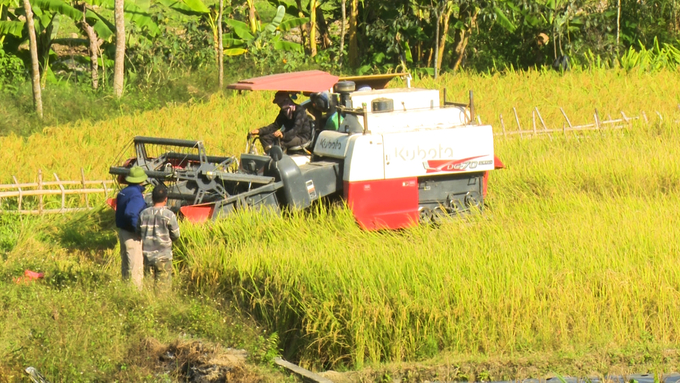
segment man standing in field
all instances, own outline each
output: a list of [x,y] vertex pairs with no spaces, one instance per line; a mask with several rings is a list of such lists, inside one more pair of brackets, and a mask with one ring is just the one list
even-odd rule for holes
[[273,102],[280,107],[280,111],[274,123],[262,128],[253,130],[249,133],[255,135],[259,135],[261,143],[265,152],[268,152],[273,145],[278,144],[285,150],[289,148],[303,145],[311,141],[312,137],[312,123],[303,106],[295,104],[292,99],[289,92],[280,91],[275,94]]
[[140,212],[146,207],[143,195],[144,188],[141,184],[148,178],[142,167],[135,166],[130,169],[130,173],[124,180],[130,185],[120,191],[116,200],[116,225],[118,229],[120,247],[122,278],[127,281],[131,277],[134,284],[138,289],[142,290],[143,268],[142,242],[138,234],[136,234],[136,229]]
[[171,288],[172,272],[172,242],[178,239],[180,235],[180,230],[175,214],[166,207],[168,191],[164,185],[157,185],[152,192],[153,206],[141,211],[137,227],[137,234],[142,238],[142,248],[144,259],[144,269],[146,276],[153,273],[155,284],[163,290]]

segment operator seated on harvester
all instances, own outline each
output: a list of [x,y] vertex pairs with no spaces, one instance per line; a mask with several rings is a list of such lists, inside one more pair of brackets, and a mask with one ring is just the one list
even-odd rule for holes
[[280,112],[273,123],[262,128],[253,130],[249,133],[252,135],[258,135],[263,148],[265,152],[269,152],[273,145],[279,145],[285,150],[296,147],[305,145],[311,141],[312,137],[312,123],[304,107],[293,102],[289,92],[280,91],[275,94],[273,102],[280,107]]
[[311,93],[308,111],[315,117],[315,126],[317,133],[326,130],[337,131],[342,120],[337,110],[337,100],[335,96],[326,91],[326,92]]

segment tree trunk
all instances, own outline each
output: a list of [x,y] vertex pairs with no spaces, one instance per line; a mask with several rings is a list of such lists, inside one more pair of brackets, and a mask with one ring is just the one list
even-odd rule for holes
[[466,29],[460,29],[457,33],[457,37],[456,39],[457,43],[455,49],[456,57],[456,61],[455,61],[452,69],[454,72],[458,70],[463,58],[469,37]]
[[[476,23],[476,19],[478,14],[476,9],[472,9],[473,14],[469,16],[468,23],[465,28],[458,29],[456,32],[455,47],[455,51],[456,59],[452,69],[454,72],[458,70],[464,57],[466,49],[470,34]],[[470,14],[466,11],[461,10],[461,15]]]
[[217,23],[218,33],[218,72],[219,70],[218,78],[219,88],[222,89],[224,81],[224,72],[223,63],[224,59],[223,36],[222,26],[223,10],[223,0],[219,0],[219,10]]
[[621,8],[621,0],[618,0],[617,5],[617,19],[616,40],[616,50],[617,60],[620,56],[619,57],[620,36],[620,28]]
[[[307,53],[309,53],[308,45],[307,40],[308,24],[304,24],[300,26],[301,42],[302,45]],[[303,12],[302,1],[300,0],[296,0],[296,4],[298,9],[298,17],[302,18],[306,17],[305,16]]]
[[124,7],[124,0],[115,0],[114,5],[114,13],[116,33],[115,55],[114,62],[113,91],[116,98],[121,98],[123,94],[124,78],[125,43]]
[[358,0],[351,0],[351,7],[349,25],[349,64],[353,67],[357,67],[359,63],[358,50],[358,38],[357,34],[358,24]]
[[257,31],[257,21],[256,17],[255,0],[247,0],[249,11],[249,23],[251,31],[252,34],[255,35]]
[[43,116],[43,110],[41,94],[40,76],[37,47],[37,40],[35,32],[35,28],[32,9],[29,0],[23,0],[26,19],[28,32],[29,34],[31,62],[32,66],[32,80],[34,104],[36,112],[41,119]]
[[215,22],[211,25],[212,31],[213,43],[213,47],[215,55],[215,65],[219,67],[219,33],[217,24],[217,20],[215,20]]
[[338,58],[339,66],[340,67],[342,67],[342,61],[344,49],[345,32],[346,24],[346,0],[342,0],[341,4],[342,18],[341,30],[340,43],[339,60]]
[[445,49],[446,42],[449,29],[449,22],[452,11],[452,7],[446,7],[448,8],[445,13],[443,17],[442,23],[443,31],[441,37],[440,36],[439,51],[437,64],[437,69],[440,70],[442,62]]
[[317,6],[316,11],[316,17],[319,31],[321,39],[322,47],[326,49],[332,46],[332,42],[329,36],[328,26],[324,16],[323,11],[320,6]]
[[437,18],[436,23],[436,29],[434,53],[435,59],[434,58],[435,63],[434,68],[434,79],[436,80],[438,76],[438,70],[439,68],[438,63],[440,62],[439,55],[439,40],[440,26],[442,18],[441,14],[439,10],[437,10],[436,14]]
[[98,82],[99,78],[98,67],[98,55],[99,49],[103,41],[98,38],[92,26],[89,25],[86,20],[87,5],[84,2],[82,6],[83,15],[83,19],[81,22],[81,26],[83,30],[87,36],[89,41],[89,51],[91,63],[91,77],[92,85],[93,89],[98,89]]
[[317,23],[316,18],[317,0],[310,0],[309,2],[310,14],[309,41],[310,57],[314,57],[317,53],[316,38],[316,31]]

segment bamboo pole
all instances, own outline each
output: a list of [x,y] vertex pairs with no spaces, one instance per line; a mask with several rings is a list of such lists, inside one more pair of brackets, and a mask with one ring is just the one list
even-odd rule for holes
[[566,113],[563,109],[564,108],[560,107],[560,110],[565,118],[570,128],[572,127],[572,125]]
[[521,126],[519,120],[515,107],[513,107],[513,111],[517,125],[518,125],[518,131],[520,132],[520,136],[522,136]]
[[[66,193],[65,195],[65,190],[62,184],[60,182],[59,187],[61,191],[61,209],[63,210],[65,207],[65,199]],[[54,176],[58,183],[60,181],[56,173],[53,173]]]
[[0,192],[0,198],[14,197],[33,196],[39,196],[42,201],[42,196],[55,195],[67,195],[80,194],[103,193],[108,193],[109,189],[101,188],[97,189],[67,189],[61,190],[53,189],[31,190],[14,191]]
[[[21,210],[23,195],[21,186],[17,186],[18,190],[18,209]],[[19,184],[15,176],[12,176],[13,179],[16,184],[19,185]]]
[[[85,189],[86,187],[86,183],[84,174],[84,170],[85,169],[81,168],[81,185],[82,189]],[[85,197],[86,207],[89,208],[89,198],[87,193],[85,193]]]
[[[56,186],[60,184],[65,185],[84,185],[99,185],[103,183],[111,184],[115,181],[109,180],[88,180],[80,181],[63,181],[59,182],[53,181],[47,181],[42,183],[43,187]],[[29,188],[33,188],[38,187],[38,183],[15,183],[13,184],[1,184],[0,189],[12,189],[18,187]]]
[[[43,183],[42,171],[43,170],[39,169],[38,176],[38,191],[42,191],[43,190],[43,186],[42,181]],[[39,209],[37,210],[42,211],[43,209],[43,195],[44,194],[40,193],[35,195],[39,195]],[[25,194],[28,195],[30,194]]]

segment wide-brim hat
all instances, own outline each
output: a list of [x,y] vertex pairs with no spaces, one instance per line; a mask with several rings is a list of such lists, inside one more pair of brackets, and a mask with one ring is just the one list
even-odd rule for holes
[[147,180],[148,178],[143,168],[139,166],[133,166],[130,170],[129,175],[125,177],[125,181],[132,184],[138,184],[143,182]]

